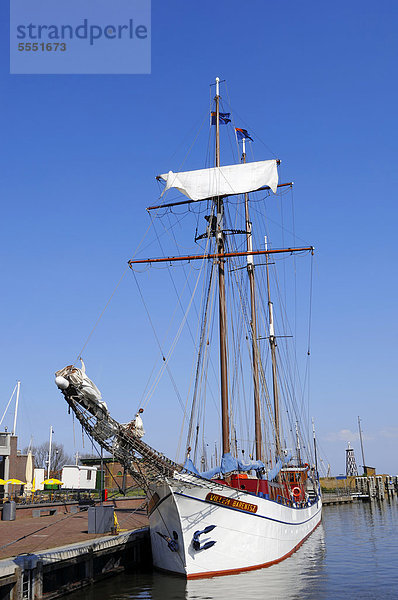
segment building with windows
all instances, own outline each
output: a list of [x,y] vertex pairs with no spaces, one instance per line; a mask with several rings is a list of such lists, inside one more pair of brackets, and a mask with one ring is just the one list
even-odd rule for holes
[[[4,480],[13,479],[17,479],[21,481],[25,481],[26,471],[27,455],[22,454],[20,450],[17,449],[18,438],[7,431],[0,432],[0,478]],[[0,497],[4,497],[8,492],[8,485],[4,486],[0,486]]]
[[116,461],[111,457],[105,457],[102,459],[103,465],[103,470],[102,474],[103,484],[101,487],[101,457],[94,458],[80,458],[82,465],[86,466],[97,467],[97,489],[103,488],[110,490],[121,490],[125,491],[129,488],[133,487],[137,487],[137,483],[130,473],[125,471],[123,466],[120,462]]

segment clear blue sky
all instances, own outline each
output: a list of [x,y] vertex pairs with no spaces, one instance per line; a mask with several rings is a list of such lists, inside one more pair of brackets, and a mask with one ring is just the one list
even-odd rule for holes
[[[1,329],[0,414],[18,378],[22,380],[21,413],[18,428],[22,447],[32,434],[36,443],[47,440],[50,425],[54,425],[56,439],[71,452],[81,447],[81,433],[72,431],[71,420],[53,381],[54,371],[74,361],[149,223],[145,207],[155,201],[159,191],[153,175],[178,167],[177,161],[208,107],[209,85],[217,75],[226,80],[234,107],[283,161],[284,172],[295,182],[296,232],[317,247],[313,320],[311,412],[315,416],[321,447],[335,474],[343,471],[346,440],[351,439],[360,463],[356,421],[360,414],[366,436],[366,460],[380,471],[395,473],[398,436],[397,381],[397,301],[398,289],[396,240],[397,206],[397,46],[398,4],[392,1],[310,2],[284,1],[162,2],[152,1],[152,75],[133,76],[39,76],[9,75],[8,10],[4,1],[0,8],[1,243]],[[122,421],[130,419],[150,371],[142,323],[145,319],[131,278],[124,280],[84,354],[90,374],[98,384],[114,415]],[[173,454],[172,432],[155,418],[148,439]],[[157,412],[148,408],[145,425],[148,431]],[[133,385],[137,394],[127,393]]]

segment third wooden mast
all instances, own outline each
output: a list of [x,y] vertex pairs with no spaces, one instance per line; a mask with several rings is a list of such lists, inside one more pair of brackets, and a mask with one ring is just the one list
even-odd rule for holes
[[[252,352],[253,374],[254,408],[255,430],[255,442],[256,460],[263,461],[262,448],[261,410],[260,405],[259,370],[259,358],[257,340],[258,342],[257,331],[256,302],[254,263],[254,259],[253,255],[247,255],[247,268],[249,280],[250,290],[251,318]],[[246,229],[247,251],[250,252],[253,250],[252,241],[252,225],[249,214],[249,195],[245,192],[245,213]],[[245,137],[242,140],[242,162],[246,164],[246,156]]]
[[[275,431],[275,450],[276,460],[281,459],[280,424],[279,397],[278,377],[276,355],[276,339],[274,327],[273,312],[273,304],[271,300],[269,267],[268,254],[266,254],[266,267],[267,287],[269,318],[269,342],[271,351],[272,369],[273,389],[274,409]],[[266,250],[268,250],[267,238],[265,242]],[[280,483],[280,473],[277,477]]]

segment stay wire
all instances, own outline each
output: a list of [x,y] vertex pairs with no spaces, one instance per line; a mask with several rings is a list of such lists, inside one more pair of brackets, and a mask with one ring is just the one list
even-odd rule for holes
[[[173,276],[171,270],[169,270],[169,275],[171,279],[174,290],[176,294],[179,305],[184,315],[182,300]],[[182,429],[179,437],[179,441],[177,451],[177,456],[179,455],[182,435],[182,430],[183,430],[186,418],[188,405],[189,392],[188,392],[184,408],[184,418],[182,424]],[[193,345],[196,351],[196,343],[195,338],[188,320],[187,325],[188,329]],[[158,234],[154,223],[154,229],[157,236],[157,240],[163,257],[164,255],[164,251]],[[173,227],[169,228],[172,233],[172,238],[177,248],[178,244],[173,232]],[[190,287],[188,279],[186,274],[184,270],[184,273],[187,287],[191,294],[192,293]],[[194,304],[194,308],[199,320],[199,315],[195,303]],[[209,242],[209,238],[207,238],[206,247],[206,252]],[[190,422],[192,419],[192,408],[191,413]],[[188,438],[191,438],[190,434],[188,434]],[[191,444],[187,443],[187,447]],[[191,386],[190,384],[189,389],[190,391]],[[200,349],[200,343],[199,346]]]
[[173,386],[179,402],[185,416],[185,408],[181,397],[175,381],[168,364],[159,339],[154,325],[140,287],[135,273],[136,272],[132,271],[134,279],[144,307],[156,341],[158,345],[160,352],[169,376]]
[[82,355],[86,347],[95,331],[101,320],[112,299],[119,287],[127,272],[130,267],[126,267],[121,277],[113,291],[105,306],[99,316],[94,326],[77,356],[73,364],[74,366]]
[[[130,267],[126,267],[121,277],[112,293],[105,306],[98,318],[95,324],[85,342],[82,348],[78,354],[73,364],[75,365],[77,361],[78,361],[89,342],[93,334],[102,318],[112,299],[119,287],[127,272]],[[138,251],[142,245],[149,231],[152,226],[151,222],[146,230],[137,247],[133,254],[133,258],[135,257]]]
[[[225,86],[227,94],[229,107],[231,112],[235,114],[246,128],[252,132],[256,131],[244,120],[244,118],[240,116],[238,112],[233,108],[231,103],[229,99],[229,95],[227,83],[225,81]],[[277,156],[269,146],[256,134],[254,134],[255,139],[259,140],[267,149],[273,156],[275,158],[277,158]]]
[[[178,167],[177,172],[181,171],[182,168],[185,163],[201,132],[203,128],[206,118],[208,118],[208,115],[207,110],[204,118],[196,134],[183,159],[180,163]],[[159,197],[161,197],[164,192],[164,200],[166,197],[168,190],[165,193],[164,190],[163,190]]]

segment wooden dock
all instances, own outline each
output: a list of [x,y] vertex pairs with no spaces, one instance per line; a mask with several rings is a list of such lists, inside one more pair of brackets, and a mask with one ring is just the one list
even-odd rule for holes
[[88,534],[88,510],[76,512],[67,505],[37,516],[33,509],[17,510],[15,521],[0,521],[0,600],[52,600],[79,588],[119,572],[125,568],[137,568],[141,565],[150,563],[150,548],[147,512],[142,508],[143,498],[110,501],[108,505],[113,505],[120,529],[118,534]]
[[350,495],[328,494],[323,494],[322,499],[322,504],[325,506],[337,504],[344,504],[356,502],[358,498],[355,496]]

